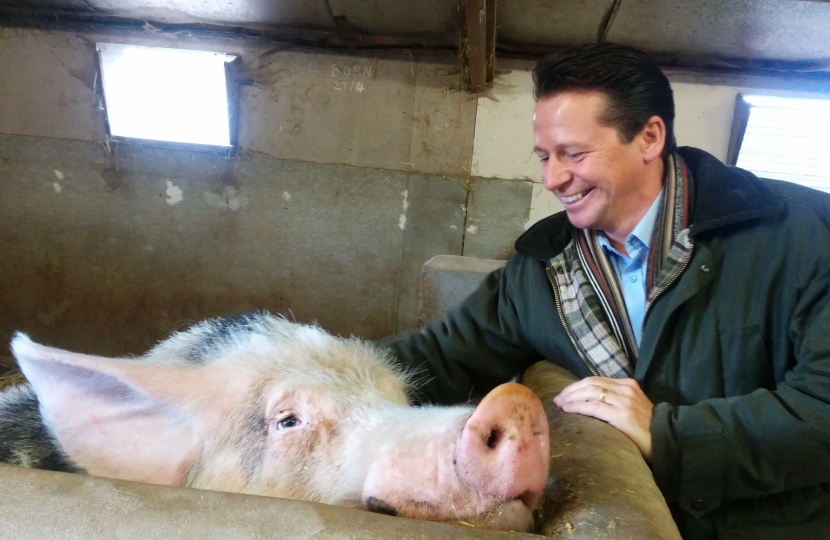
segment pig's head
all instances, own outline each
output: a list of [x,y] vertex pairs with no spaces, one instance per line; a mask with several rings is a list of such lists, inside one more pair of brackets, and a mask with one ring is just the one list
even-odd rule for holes
[[20,333],[12,342],[12,350],[38,397],[44,421],[69,459],[92,475],[145,482],[298,499],[359,507],[398,515],[444,521],[462,521],[496,529],[526,529],[530,522],[530,509],[546,481],[549,452],[547,422],[539,400],[529,390],[518,385],[503,385],[487,395],[478,407],[408,407],[406,378],[382,353],[360,340],[335,338],[316,327],[295,324],[265,313],[236,318],[206,321],[159,344],[141,359],[115,359],[72,353],[35,344]]

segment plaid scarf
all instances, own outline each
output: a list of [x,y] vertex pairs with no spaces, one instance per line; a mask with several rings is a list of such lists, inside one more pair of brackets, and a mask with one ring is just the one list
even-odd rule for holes
[[[614,268],[601,249],[597,230],[575,229],[573,239],[562,253],[550,260],[555,292],[560,300],[563,322],[580,354],[600,376],[618,378],[631,377],[639,350]],[[688,227],[690,196],[690,172],[680,156],[675,153],[667,159],[665,190],[661,208],[656,221],[647,263],[646,298],[646,312],[655,299],[682,273],[691,257],[693,246]]]

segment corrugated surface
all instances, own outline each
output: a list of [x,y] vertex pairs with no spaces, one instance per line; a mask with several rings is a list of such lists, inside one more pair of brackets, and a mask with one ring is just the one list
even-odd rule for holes
[[457,37],[457,26],[456,22],[458,9],[456,0],[425,0],[411,1],[389,0],[328,0],[333,16],[344,16],[348,25],[359,31],[372,34],[444,34]]
[[25,7],[42,10],[55,9],[146,20],[154,22],[187,24],[192,23],[243,25],[273,25],[326,28],[334,28],[334,23],[324,0],[285,0],[273,1],[251,0],[204,0],[196,2],[189,0],[0,0],[0,6]]
[[[710,56],[786,60],[827,59],[830,55],[830,32],[826,29],[830,18],[830,3],[822,1],[778,0],[736,0],[728,2],[713,0],[620,0],[608,36],[609,40],[638,46],[657,53],[679,53],[693,57]],[[270,2],[259,0],[97,0],[0,0],[0,6],[31,9],[46,14],[55,9],[105,16],[126,17],[151,22],[196,24],[203,23],[273,30],[281,27],[334,30],[339,26],[335,17],[343,17],[346,24],[339,29],[345,36],[350,30],[366,34],[399,35],[426,34],[445,37],[448,44],[455,42],[459,34],[456,0],[423,0],[418,2],[393,0],[283,0]],[[500,42],[531,45],[566,46],[595,41],[604,18],[615,0],[497,0],[497,23]]]
[[830,3],[822,2],[768,0],[734,0],[727,2],[712,0],[671,0],[656,2],[652,0],[623,0],[609,35],[609,40],[634,45],[655,52],[662,52],[749,58],[786,59],[792,60],[830,57]]
[[588,43],[596,40],[597,31],[606,9],[612,0],[497,0],[497,22],[499,39],[517,43],[548,45],[558,46]]

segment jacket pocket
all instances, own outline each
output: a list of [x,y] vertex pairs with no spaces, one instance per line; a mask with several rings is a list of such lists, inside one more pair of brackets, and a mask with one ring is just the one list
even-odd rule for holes
[[800,540],[827,540],[830,536],[830,484],[821,484],[752,500],[733,501],[724,503],[714,523],[720,540],[741,540],[745,539],[762,540],[771,539]]

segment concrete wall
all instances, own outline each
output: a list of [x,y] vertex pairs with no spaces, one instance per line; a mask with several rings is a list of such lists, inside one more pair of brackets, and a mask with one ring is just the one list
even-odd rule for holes
[[[12,332],[19,329],[53,345],[103,354],[139,353],[175,329],[202,318],[260,309],[292,314],[300,321],[316,320],[331,331],[374,338],[415,327],[420,266],[435,254],[505,259],[512,253],[513,240],[530,225],[562,208],[540,183],[538,159],[533,155],[531,62],[503,61],[493,89],[477,99],[460,90],[456,59],[404,50],[350,55],[251,40],[95,29],[74,33],[0,28],[0,358]],[[108,143],[95,57],[95,41],[216,50],[242,57],[234,80],[239,86],[239,155],[231,160],[210,153]],[[820,91],[819,83],[781,79],[707,77],[680,73],[670,74],[677,92],[677,139],[725,157],[734,97],[741,89],[760,88],[782,93]]]
[[[257,41],[106,31],[69,33],[0,28],[0,254],[0,357],[13,331],[21,329],[50,344],[102,354],[140,353],[173,330],[203,318],[260,309],[290,314],[302,321],[318,321],[330,331],[374,338],[415,327],[418,287],[421,264],[438,253],[506,258],[528,219],[532,183],[470,174],[477,100],[460,91],[454,57],[433,57],[404,50],[363,55],[333,54]],[[209,153],[107,143],[94,48],[97,41],[215,50],[239,55],[239,155],[231,160]]]

